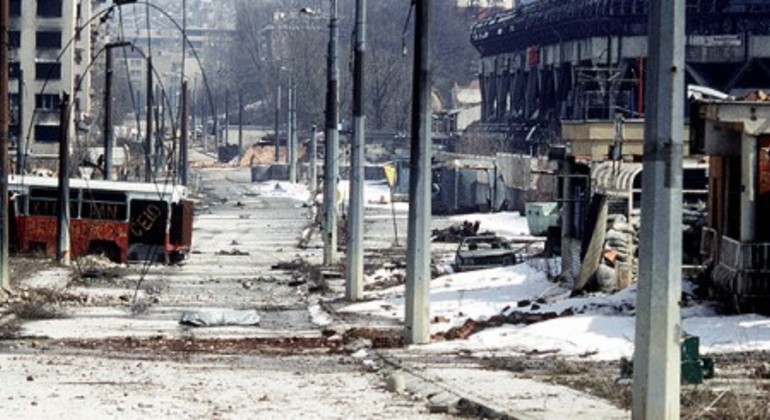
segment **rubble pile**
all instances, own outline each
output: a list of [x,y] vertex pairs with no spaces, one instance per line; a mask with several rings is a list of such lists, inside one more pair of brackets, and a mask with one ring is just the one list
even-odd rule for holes
[[473,222],[465,221],[459,224],[453,225],[443,229],[433,229],[431,235],[433,243],[434,242],[460,243],[464,238],[469,237],[485,235],[494,235],[494,232],[488,231],[480,232],[480,222],[478,221]]
[[609,292],[627,287],[636,276],[636,265],[632,261],[638,256],[637,252],[639,241],[639,223],[630,223],[624,215],[618,214],[608,216],[607,228],[602,259],[596,274],[596,282],[599,290]]

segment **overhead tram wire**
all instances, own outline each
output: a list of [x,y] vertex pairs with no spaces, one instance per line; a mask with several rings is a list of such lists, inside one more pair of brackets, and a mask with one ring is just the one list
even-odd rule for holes
[[[85,68],[84,73],[90,70],[95,63],[99,56],[109,47],[104,46],[100,48]],[[165,93],[167,92],[163,83],[160,81],[157,83],[160,85],[162,94],[162,101],[169,107],[171,103],[169,96]],[[140,54],[144,59],[147,56],[140,50],[142,49],[136,48],[133,44],[129,44],[132,50]],[[152,70],[154,75],[160,78],[160,74],[158,73],[156,68],[153,65]],[[171,120],[171,126],[172,130],[176,130],[177,126],[174,120]],[[82,81],[82,78],[76,86],[76,91],[80,89]],[[70,107],[74,106],[74,101],[70,105]],[[131,84],[130,78],[128,83]],[[128,47],[128,45],[123,47],[124,48]]]
[[[124,65],[126,72],[126,78],[128,85],[131,101],[132,107],[136,120],[137,134],[140,126],[140,115],[135,93],[133,88],[133,84],[131,80],[130,69],[128,63],[128,56],[125,48],[122,48],[122,50],[124,61]],[[122,8],[118,8],[118,14],[120,35],[120,39],[125,40],[125,33],[124,28],[123,13]]]
[[[88,28],[96,19],[100,19],[104,22],[115,9],[121,10],[122,6],[130,4],[135,5],[145,5],[157,11],[167,18],[183,35],[184,40],[189,47],[201,71],[202,80],[210,103],[213,98],[206,73],[196,49],[179,24],[168,12],[158,6],[146,1],[122,0],[115,0],[115,3],[95,14],[82,25],[75,28],[75,33],[69,39],[57,56],[54,62],[60,62],[61,58],[84,29]],[[26,147],[25,154],[29,156],[30,140],[37,111],[33,109],[29,127],[28,126],[26,137]],[[43,94],[52,74],[52,67],[48,71],[41,87],[40,94]]]

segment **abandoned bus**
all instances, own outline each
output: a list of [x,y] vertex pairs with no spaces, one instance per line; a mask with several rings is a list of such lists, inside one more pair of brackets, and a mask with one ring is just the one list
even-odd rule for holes
[[[70,252],[73,259],[89,254],[102,254],[116,262],[126,262],[130,260],[179,261],[190,251],[192,235],[193,204],[186,197],[186,188],[169,184],[137,183],[76,179],[70,179]],[[12,198],[9,204],[10,248],[20,252],[42,252],[51,256],[55,256],[57,239],[58,180],[54,178],[27,176],[10,176],[8,188]]]

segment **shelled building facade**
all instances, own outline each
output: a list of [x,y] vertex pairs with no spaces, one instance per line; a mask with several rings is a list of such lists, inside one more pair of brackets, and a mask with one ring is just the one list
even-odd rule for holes
[[89,21],[92,9],[90,0],[10,0],[9,45],[9,70],[10,134],[12,148],[21,144],[29,159],[56,157],[60,137],[60,113],[59,106],[63,92],[69,94],[72,102],[69,125],[69,133],[72,137],[90,121],[90,75],[85,71],[91,59],[91,28],[83,26]]

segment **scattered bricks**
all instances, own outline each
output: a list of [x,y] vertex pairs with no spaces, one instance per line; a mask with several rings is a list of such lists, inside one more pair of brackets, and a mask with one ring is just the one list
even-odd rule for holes
[[523,324],[528,325],[545,321],[559,317],[559,315],[554,312],[540,313],[518,312],[512,312],[506,316],[506,323],[515,324]]
[[486,323],[476,321],[472,319],[468,319],[462,326],[457,328],[453,328],[449,330],[444,334],[444,338],[448,340],[463,339],[467,339],[471,335],[486,328]]
[[234,248],[230,250],[221,250],[216,252],[216,255],[221,256],[246,256],[251,255],[247,252],[238,250]]
[[755,368],[755,377],[758,379],[770,379],[770,363],[765,362],[761,364]]
[[435,316],[433,320],[433,323],[449,323],[450,321],[447,317],[443,316]]
[[371,347],[376,349],[380,348],[399,348],[404,346],[404,340],[402,332],[400,329],[385,329],[363,328],[354,328],[345,332],[343,336],[343,342],[347,344],[358,339],[362,339],[367,340],[371,343]]

